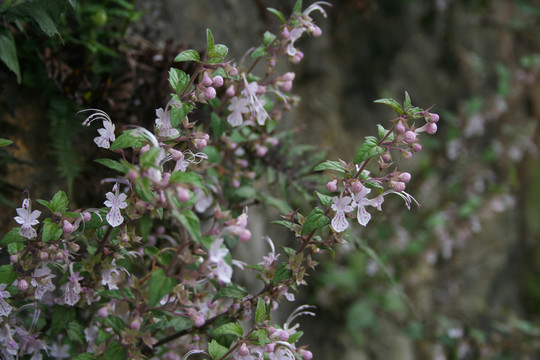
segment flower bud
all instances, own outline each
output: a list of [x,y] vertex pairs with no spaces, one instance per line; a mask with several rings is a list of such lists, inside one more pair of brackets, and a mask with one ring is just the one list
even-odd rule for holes
[[277,146],[279,144],[279,140],[276,138],[270,137],[266,139],[266,142],[273,146]]
[[219,75],[218,75],[214,77],[213,76],[212,85],[215,87],[221,87],[223,85],[224,81],[223,77]]
[[276,336],[282,341],[286,341],[288,340],[290,336],[288,332],[284,330],[279,330],[276,332]]
[[201,83],[203,86],[207,87],[211,85],[212,85],[212,78],[205,72],[202,80]]
[[320,37],[322,35],[322,31],[318,26],[314,25],[312,31],[311,29],[311,34],[315,37]]
[[282,84],[282,90],[287,92],[291,91],[292,87],[292,81],[287,81]]
[[228,72],[230,76],[234,76],[238,75],[238,71],[237,68],[231,66],[229,70],[228,68]]
[[284,39],[288,39],[290,38],[290,34],[289,30],[285,27],[282,32],[281,35]]
[[293,72],[288,72],[283,75],[282,79],[287,82],[287,81],[291,81],[291,82],[293,81],[295,77],[295,73]]
[[108,309],[105,307],[103,307],[99,309],[97,313],[99,317],[103,318],[107,318],[108,316]]
[[363,184],[358,180],[353,180],[351,183],[351,188],[352,192],[356,194],[357,193],[361,192],[364,188]]
[[337,179],[335,179],[328,182],[325,187],[329,192],[333,192],[337,191]]
[[69,245],[69,249],[70,251],[75,253],[79,251],[80,250],[80,246],[77,244],[73,242],[70,242]]
[[150,150],[150,145],[148,144],[144,145],[140,150],[140,154],[144,154],[145,153],[149,150]]
[[409,130],[404,133],[403,138],[406,143],[411,144],[415,142],[416,140],[416,135],[413,131]]
[[435,113],[431,113],[429,114],[430,120],[431,122],[436,123],[439,121],[439,115]]
[[257,144],[256,147],[256,155],[260,157],[264,157],[267,153],[268,152],[268,148],[266,146],[262,146]]
[[274,67],[276,66],[276,60],[277,59],[273,58],[269,60],[269,67],[273,68]]
[[27,290],[28,286],[28,282],[24,279],[22,279],[18,282],[17,286],[20,291],[24,291]]
[[386,152],[387,153],[383,153],[381,156],[382,161],[386,162],[390,162],[391,161],[391,157],[390,153]]
[[16,254],[12,255],[10,255],[10,261],[11,263],[15,263],[18,262],[18,255]]
[[403,134],[406,130],[406,129],[402,122],[400,121],[396,124],[395,129],[396,133],[399,134]]
[[177,191],[177,197],[180,202],[186,202],[190,199],[190,195],[188,190],[182,187],[177,187],[176,193]]
[[200,150],[207,146],[207,141],[204,139],[195,139],[193,142],[196,147]]
[[90,221],[91,217],[91,213],[86,211],[85,210],[82,214],[83,218],[83,221],[86,222]]
[[304,55],[300,50],[297,50],[297,52],[291,60],[293,64],[297,64],[303,59]]
[[64,256],[63,252],[58,252],[57,254],[56,252],[55,259],[58,260],[63,260],[64,258]]
[[228,97],[233,97],[235,94],[234,86],[232,85],[228,87],[225,93]]
[[407,160],[411,158],[412,157],[412,153],[409,151],[403,151],[401,154],[402,158],[406,159]]
[[431,122],[430,122],[426,124],[426,132],[431,135],[435,134],[437,131],[437,125],[435,123]]
[[205,320],[203,316],[197,315],[193,321],[196,328],[197,327],[201,327],[205,324]]
[[273,343],[266,344],[266,347],[267,352],[272,353],[273,353],[275,349],[275,345],[277,344]]
[[69,221],[65,220],[63,222],[63,233],[67,235],[72,233],[74,229],[73,225],[69,222]]
[[251,233],[248,229],[244,229],[240,232],[239,236],[239,240],[243,242],[248,242],[251,238],[252,234]]
[[422,150],[422,145],[418,143],[416,143],[412,146],[412,150],[415,152],[418,152]]
[[395,192],[401,192],[405,190],[405,183],[403,182],[392,182],[392,186]]
[[235,177],[232,181],[232,184],[233,188],[238,188],[240,187],[240,183],[238,179],[236,178]]
[[249,349],[245,343],[244,344],[243,342],[238,351],[238,355],[242,356],[243,357],[248,356],[250,352]]
[[304,360],[311,360],[313,358],[313,354],[308,350],[300,350],[301,356],[302,356]]
[[404,172],[399,175],[399,178],[402,182],[407,183],[409,182],[411,178],[411,174],[407,172]]
[[214,99],[216,96],[216,92],[215,88],[210,86],[211,87],[207,87],[204,93],[204,95],[205,99],[210,100]]
[[269,334],[269,335],[273,335],[277,330],[273,327],[269,327],[267,330]]
[[134,320],[129,324],[129,328],[133,330],[138,330],[140,326],[140,322],[138,320]]
[[171,155],[173,160],[176,161],[181,161],[184,159],[184,155],[181,151],[173,149],[170,149],[169,151]]
[[49,258],[49,254],[46,252],[40,252],[40,259],[43,261],[48,259]]

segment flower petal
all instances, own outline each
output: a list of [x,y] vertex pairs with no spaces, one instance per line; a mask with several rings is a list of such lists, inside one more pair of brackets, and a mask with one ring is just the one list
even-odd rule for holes
[[331,223],[332,228],[337,232],[342,232],[346,230],[349,226],[349,224],[345,217],[345,215],[343,211],[337,211],[336,214],[332,220]]

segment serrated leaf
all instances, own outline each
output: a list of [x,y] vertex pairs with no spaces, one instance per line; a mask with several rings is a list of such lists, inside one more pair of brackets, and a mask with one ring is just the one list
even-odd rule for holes
[[171,118],[170,116],[171,123],[171,127],[175,128],[176,127],[177,127],[194,107],[195,106],[190,103],[182,103],[181,106],[177,104],[173,104],[171,107]]
[[61,332],[62,332],[68,327],[69,323],[73,321],[76,317],[76,309],[70,306],[66,306],[54,305],[52,309],[52,319],[49,331],[51,336],[55,337]]
[[410,109],[411,105],[411,100],[409,95],[407,91],[405,91],[405,98],[403,106],[403,110],[406,112]]
[[17,52],[15,42],[12,33],[6,30],[1,29],[0,32],[0,49],[3,51],[0,51],[0,60],[16,75],[18,84],[22,83],[21,82],[21,76],[19,64],[17,56]]
[[243,329],[241,325],[239,323],[235,322],[230,322],[232,323],[227,323],[220,326],[216,329],[213,331],[213,335],[235,335],[241,337],[243,336]]
[[267,49],[266,51],[266,46],[262,45],[253,50],[253,51],[250,55],[250,57],[255,59],[256,58],[262,57],[268,54]]
[[278,17],[282,23],[286,23],[286,21],[285,17],[279,10],[272,8],[267,8],[265,9]]
[[266,309],[266,305],[265,305],[263,300],[260,296],[257,301],[257,304],[255,318],[255,322],[258,323],[265,321],[267,317]]
[[[169,73],[169,83],[173,89],[177,94],[181,94],[185,89],[189,82],[190,76],[183,71],[179,69],[174,68],[170,68]],[[172,125],[173,127],[177,125]]]
[[276,35],[266,30],[263,36],[263,44],[266,46],[270,45],[276,38]]
[[248,292],[239,286],[234,284],[229,284],[228,286],[220,289],[213,298],[212,301],[225,297],[233,299],[241,299],[247,296]]
[[291,209],[291,207],[289,203],[288,203],[284,200],[270,196],[262,194],[261,193],[261,198],[264,203],[277,208],[280,212],[284,213],[288,213]]
[[[76,342],[80,344],[84,343],[86,339],[84,332],[85,327],[80,324],[79,322],[75,321],[71,321],[68,325],[66,329],[67,334],[69,339],[74,342]],[[84,355],[86,354],[82,354],[80,355]],[[93,359],[93,357],[90,358]]]
[[324,211],[318,208],[316,208],[311,211],[306,220],[302,228],[301,233],[303,235],[309,234],[309,233],[322,227],[330,223],[330,219],[324,214]]
[[153,271],[150,279],[149,296],[149,305],[152,307],[156,306],[159,302],[165,295],[170,293],[177,284],[177,280],[171,277],[168,277],[163,269],[160,268]]
[[0,283],[10,285],[17,279],[18,275],[14,270],[12,266],[10,265],[1,265],[0,268]]
[[177,171],[173,173],[172,174],[169,181],[171,183],[180,183],[192,185],[201,188],[205,187],[204,186],[204,184],[202,176],[196,173],[192,172],[187,172]]
[[385,98],[383,99],[379,99],[374,101],[374,103],[377,103],[389,106],[390,107],[396,111],[397,115],[402,115],[404,112],[401,105],[396,101],[393,99],[389,98]]
[[123,164],[117,161],[111,159],[103,158],[102,159],[98,159],[94,160],[94,161],[111,169],[125,174],[129,171],[129,168]]
[[229,50],[227,46],[222,44],[216,44],[212,50],[208,53],[209,58],[208,63],[212,63],[213,64],[223,62]]
[[23,238],[19,233],[19,229],[21,228],[12,228],[10,231],[3,236],[0,242],[0,244],[5,245],[16,242],[25,242],[25,238]]
[[313,170],[314,171],[320,171],[329,170],[336,171],[341,173],[345,173],[345,169],[343,167],[340,162],[328,160],[316,166]]
[[[6,139],[0,138],[0,147],[4,147],[9,145],[13,143],[14,142],[8,139]],[[1,43],[0,45],[1,47]]]
[[207,52],[209,52],[214,49],[214,38],[212,34],[210,29],[208,29],[206,30],[207,40]]
[[27,2],[18,6],[17,9],[23,12],[36,21],[42,31],[47,35],[51,37],[59,33],[56,26],[54,22],[46,11],[39,2]]
[[107,350],[104,357],[104,360],[123,360],[127,359],[127,354],[126,350],[121,344],[116,341],[113,341],[108,344]]
[[290,269],[289,269],[285,267],[289,264],[285,263],[281,263],[277,269],[276,269],[273,280],[273,284],[276,285],[282,281],[288,279],[292,276],[292,273]]
[[286,227],[290,229],[292,229],[293,228],[295,224],[290,221],[286,220],[278,220],[270,222],[273,224],[281,225]]
[[209,354],[212,359],[220,359],[227,353],[229,349],[225,347],[220,344],[214,339],[208,344],[208,350]]
[[126,325],[124,321],[118,316],[109,315],[108,317],[103,320],[105,324],[112,328],[116,333],[119,333],[125,329]]
[[180,213],[176,212],[176,217],[186,229],[192,237],[195,242],[199,243],[201,242],[200,221],[196,214],[192,210],[186,209]]
[[[386,136],[389,130],[386,129],[380,124],[377,125],[378,130],[379,138],[382,139]],[[394,134],[392,133],[390,133],[386,139],[386,140],[391,141],[395,140],[394,139]]]
[[183,51],[175,57],[174,61],[176,62],[191,61],[200,62],[200,55],[197,51],[192,49],[188,49],[188,50]]
[[121,149],[133,147],[136,148],[141,148],[149,141],[134,130],[127,130],[119,136],[116,139],[110,146],[111,150]]
[[53,213],[63,213],[67,210],[67,206],[69,202],[68,198],[65,192],[61,190],[55,194],[50,202],[50,208]]
[[45,242],[54,241],[58,240],[61,236],[63,232],[62,230],[57,223],[52,222],[49,218],[44,221],[44,224],[42,232],[42,241]]
[[25,248],[24,244],[20,242],[12,242],[7,245],[8,253],[11,254],[15,254],[21,251]]
[[365,141],[359,149],[358,149],[354,158],[354,163],[359,164],[366,160],[367,160],[377,155],[384,153],[386,149],[378,145],[378,139],[372,136],[367,136]]
[[315,193],[319,199],[322,205],[327,207],[332,205],[333,201],[331,196],[325,195],[318,192],[315,192]]
[[177,316],[168,322],[169,326],[173,327],[176,332],[191,328],[192,324],[190,320],[186,318],[181,316]]

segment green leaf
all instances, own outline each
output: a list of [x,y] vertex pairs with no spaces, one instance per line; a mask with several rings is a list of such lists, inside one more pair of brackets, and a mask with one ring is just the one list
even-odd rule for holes
[[15,254],[21,251],[25,248],[24,244],[20,242],[11,242],[13,243],[9,243],[7,247],[9,255],[10,254]]
[[199,243],[201,242],[200,221],[196,214],[192,210],[186,209],[180,213],[176,212],[176,217],[187,230],[190,234],[195,242]]
[[[378,124],[377,126],[378,130],[379,138],[382,139],[385,137],[389,130],[385,129],[382,125]],[[392,133],[390,133],[386,139],[386,140],[391,141],[395,140],[394,139],[394,134]]]
[[398,116],[403,114],[404,112],[401,106],[398,102],[393,99],[389,98],[385,98],[383,99],[379,99],[374,101],[374,103],[377,103],[389,106],[390,107],[395,110]]
[[196,51],[192,49],[188,49],[188,50],[183,51],[175,57],[174,61],[176,62],[191,61],[195,61],[200,63],[200,54]]
[[305,333],[302,331],[296,331],[295,333],[291,334],[287,341],[291,344],[293,344]]
[[222,325],[213,331],[213,335],[235,335],[241,337],[243,336],[243,329],[241,325],[239,323],[235,322],[230,322],[232,323],[227,323],[223,325]]
[[171,105],[171,126],[173,127],[177,127],[183,120],[186,116],[194,107],[194,105],[190,103],[184,103],[180,105],[176,104]]
[[113,341],[108,344],[108,347],[104,357],[104,360],[123,360],[127,359],[127,354],[126,350],[121,344],[116,341]]
[[220,344],[214,339],[208,344],[208,350],[209,354],[212,359],[221,359],[227,353],[229,349],[225,347]]
[[52,212],[56,214],[60,213],[64,213],[67,209],[67,206],[69,202],[68,198],[65,192],[61,190],[54,195],[52,200],[50,202],[50,208]]
[[313,170],[314,171],[320,171],[329,170],[336,171],[341,173],[345,173],[345,169],[343,167],[340,162],[328,160],[316,166]]
[[253,51],[250,55],[251,58],[259,58],[264,56],[268,54],[268,53],[266,50],[266,46],[262,45],[253,50]]
[[0,51],[0,60],[16,75],[18,84],[22,83],[21,82],[21,76],[19,64],[17,56],[17,52],[15,42],[12,33],[6,30],[1,29],[0,32],[0,49],[3,51]]
[[18,228],[13,228],[7,233],[2,237],[2,240],[0,240],[0,244],[5,245],[12,243],[19,242],[25,242],[25,238],[24,238],[19,234],[19,230],[20,228],[16,227]]
[[18,6],[16,10],[20,10],[29,16],[34,20],[35,20],[43,32],[50,37],[51,37],[59,33],[56,26],[54,22],[46,11],[42,6],[40,2],[27,2]]
[[285,17],[279,10],[272,8],[267,8],[265,9],[278,17],[282,23],[286,23],[286,21]]
[[157,147],[152,147],[147,151],[143,153],[140,157],[140,165],[144,168],[159,168],[159,163],[157,160],[161,152],[161,148]]
[[354,163],[359,164],[366,160],[378,155],[383,153],[387,150],[384,148],[379,146],[377,138],[372,136],[368,136],[362,146],[358,149],[354,158]]
[[259,296],[257,303],[257,305],[255,317],[255,322],[258,323],[265,321],[267,318],[266,305],[264,304],[264,300],[260,297]]
[[220,289],[213,298],[212,301],[225,297],[233,299],[241,299],[247,296],[248,292],[239,286],[234,284],[229,284],[228,286]]
[[72,360],[94,360],[96,359],[93,353],[81,353],[83,354],[79,354],[72,358]]
[[272,206],[276,208],[281,212],[283,213],[287,213],[292,209],[290,205],[285,201],[281,199],[266,195],[262,194],[261,193],[261,198],[264,203],[268,205]]
[[311,231],[316,230],[330,223],[330,219],[324,214],[324,211],[318,208],[316,208],[311,211],[306,220],[302,228],[301,233],[303,235],[309,234]]
[[110,146],[111,150],[121,149],[133,147],[136,148],[140,148],[144,146],[148,141],[147,139],[135,130],[127,130],[120,135]]
[[173,327],[176,332],[191,328],[192,324],[190,320],[186,318],[181,316],[177,316],[168,322],[169,326]]
[[214,38],[212,34],[210,29],[208,29],[206,30],[207,40],[207,51],[208,53],[214,49]]
[[223,62],[223,61],[229,50],[227,46],[222,44],[216,44],[212,50],[208,53],[209,58],[208,63],[214,63],[212,64]]
[[0,283],[10,285],[17,279],[18,275],[14,270],[12,266],[10,265],[1,265],[0,268]]
[[319,199],[322,205],[327,207],[332,205],[333,201],[331,196],[325,195],[318,192],[315,192],[315,193]]
[[270,222],[273,224],[281,225],[290,229],[292,229],[294,225],[295,224],[290,222],[292,221],[286,220],[278,220]]
[[108,317],[103,320],[105,324],[112,328],[118,334],[125,329],[126,325],[124,321],[118,316],[109,315]]
[[404,112],[407,112],[411,107],[411,100],[409,95],[407,91],[405,91],[405,98],[404,102],[403,107]]
[[82,344],[86,341],[86,337],[84,333],[84,331],[85,327],[78,322],[76,321],[71,321],[68,325],[66,329],[67,334],[69,339],[74,342],[76,342],[80,344]]
[[217,140],[217,139],[221,138],[222,134],[228,129],[228,123],[224,120],[219,117],[215,112],[211,112],[211,124],[212,134],[213,138]]
[[59,226],[58,224],[53,222],[48,218],[44,221],[44,224],[42,232],[42,240],[43,242],[54,241],[58,240],[61,236],[63,232],[63,231]]
[[152,274],[150,279],[149,296],[149,304],[151,307],[156,306],[159,302],[165,295],[170,293],[177,284],[177,280],[173,278],[166,276],[165,271],[161,268],[157,268]]
[[205,187],[204,186],[204,184],[202,176],[194,172],[187,172],[177,171],[173,173],[172,174],[169,181],[171,183],[179,183],[188,184],[201,188]]
[[[169,79],[168,79],[171,86],[177,94],[181,94],[185,89],[189,82],[190,78],[190,76],[181,70],[179,69],[174,68],[170,68],[169,73]],[[183,118],[185,115],[181,117]],[[173,125],[173,127],[175,126],[177,125]]]
[[55,337],[62,332],[68,327],[69,323],[73,321],[76,317],[76,311],[74,307],[66,306],[54,305],[52,309],[52,319],[49,331],[51,336]]
[[111,169],[119,172],[124,174],[129,172],[129,168],[125,165],[117,161],[111,159],[103,158],[102,159],[98,159],[94,160],[94,161]]
[[297,0],[293,9],[293,13],[300,13],[302,10],[302,0]]
[[0,147],[8,146],[9,145],[13,143],[14,142],[8,139],[6,139],[0,138]]
[[280,264],[276,271],[274,275],[273,284],[276,285],[282,281],[288,279],[292,276],[292,273],[290,269],[286,268],[288,264],[284,262]]
[[266,46],[270,45],[275,39],[276,37],[277,36],[268,31],[266,31],[263,36],[263,44]]

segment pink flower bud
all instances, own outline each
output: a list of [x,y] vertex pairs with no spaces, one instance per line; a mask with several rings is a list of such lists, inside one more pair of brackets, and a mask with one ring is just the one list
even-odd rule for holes
[[351,183],[351,188],[352,192],[356,194],[357,193],[361,192],[364,188],[363,184],[358,180],[353,180]]
[[434,123],[437,123],[439,120],[439,115],[435,113],[430,113],[430,121]]
[[210,86],[211,87],[207,87],[204,93],[205,99],[210,100],[214,99],[216,96],[216,92],[215,88]]
[[243,357],[248,356],[250,352],[249,349],[245,343],[244,344],[243,342],[238,351],[238,355],[242,356]]
[[129,328],[133,330],[138,330],[140,326],[140,322],[138,320],[134,320],[129,324]]
[[224,80],[222,76],[218,75],[214,77],[213,76],[212,84],[214,87],[218,87],[218,88],[222,86],[224,82]]
[[325,187],[329,192],[333,192],[337,191],[337,179],[335,179],[328,182]]
[[279,144],[279,140],[276,138],[270,137],[266,139],[266,142],[273,146],[277,146]]
[[207,141],[203,139],[195,139],[193,142],[194,144],[199,150],[202,149],[207,146]]
[[268,152],[268,148],[266,146],[256,145],[256,155],[260,157],[264,157],[267,153]]
[[381,159],[385,162],[389,162],[391,161],[391,157],[390,153],[384,153],[381,155]]
[[195,327],[200,327],[204,325],[205,324],[205,320],[203,316],[198,315],[198,316],[195,317],[194,322]]
[[291,82],[293,81],[295,77],[295,73],[293,72],[288,72],[283,75],[282,79],[287,82],[287,81],[291,81]]
[[149,150],[150,149],[150,145],[148,144],[144,145],[140,150],[140,153],[143,154]]
[[290,38],[290,34],[289,30],[285,27],[282,32],[281,35],[284,39],[288,39]]
[[233,97],[235,94],[235,90],[233,85],[232,85],[228,87],[225,93],[228,97]]
[[411,178],[411,174],[407,172],[404,172],[399,175],[399,179],[405,183],[407,183],[409,182]]
[[24,279],[22,279],[18,282],[17,286],[20,291],[24,291],[27,290],[28,286],[28,282]]
[[417,143],[412,146],[412,150],[415,152],[418,152],[422,150],[422,145],[418,143]]
[[210,136],[208,134],[204,133],[200,133],[200,138],[206,140],[207,142],[210,138]]
[[248,242],[251,238],[252,234],[251,233],[248,229],[244,229],[240,232],[239,236],[239,240],[243,242]]
[[103,318],[107,318],[108,316],[108,309],[105,307],[103,307],[99,309],[97,313],[99,317]]
[[58,252],[57,254],[56,252],[55,258],[56,260],[60,260],[64,259],[64,254],[62,252]]
[[276,336],[282,341],[286,341],[288,340],[290,336],[288,332],[284,330],[279,330],[276,332]]
[[201,83],[203,86],[207,87],[211,85],[212,85],[212,78],[205,72],[202,80]]
[[233,188],[238,188],[240,187],[240,183],[238,179],[234,178],[232,181],[232,184]]
[[275,58],[271,58],[273,59],[270,59],[269,63],[269,67],[273,68],[274,67],[276,66],[276,62]]
[[48,259],[49,258],[49,254],[46,252],[40,252],[40,259],[43,261]]
[[406,143],[411,144],[415,142],[416,140],[416,135],[413,131],[409,130],[404,133],[403,138]]
[[392,184],[394,191],[399,192],[401,192],[405,190],[405,183],[403,182],[393,182]]
[[406,129],[402,122],[400,121],[396,124],[395,128],[395,132],[398,134],[403,134],[406,130]]
[[174,149],[170,149],[169,151],[171,155],[173,160],[176,161],[182,161],[184,158],[184,154],[180,151]]
[[228,71],[228,72],[230,76],[234,76],[238,75],[238,71],[237,68],[231,66],[231,67]]
[[266,344],[266,348],[267,352],[272,353],[273,353],[275,349],[275,345],[277,344],[274,343],[268,343],[270,344]]
[[282,84],[282,90],[287,92],[291,91],[292,87],[292,81],[287,81]]
[[91,217],[91,213],[86,211],[82,213],[84,223],[85,222],[86,222],[90,221]]
[[409,151],[403,151],[401,154],[402,158],[406,159],[407,160],[411,158],[412,157],[412,153]]
[[176,191],[177,193],[177,197],[180,202],[186,202],[190,199],[190,195],[188,190],[182,187],[178,187]]
[[273,327],[269,327],[267,330],[269,334],[269,335],[273,335],[277,330]]
[[322,31],[318,26],[314,25],[313,29],[311,30],[311,34],[315,37],[320,37],[322,35]]
[[297,50],[297,52],[294,56],[291,61],[293,64],[297,64],[303,59],[304,55],[300,50]]
[[171,176],[171,173],[165,172],[164,172],[162,176],[162,183],[163,181],[164,185],[167,185],[168,184]]
[[75,253],[79,251],[80,250],[80,246],[77,244],[73,242],[72,242],[70,243],[69,244],[69,249],[71,252],[75,252]]
[[18,260],[18,255],[14,254],[15,255],[11,255],[10,258],[10,262],[12,263],[16,263]]
[[431,135],[435,134],[437,131],[437,125],[435,123],[431,122],[430,122],[426,124],[426,132]]
[[73,225],[69,222],[69,221],[65,220],[63,222],[63,233],[67,235],[72,233],[74,229]]
[[311,351],[307,350],[301,350],[300,353],[301,351],[301,356],[302,356],[304,360],[311,360],[313,357],[313,353],[312,355]]

